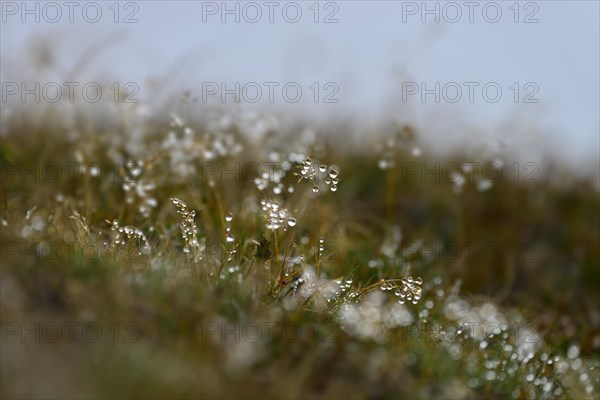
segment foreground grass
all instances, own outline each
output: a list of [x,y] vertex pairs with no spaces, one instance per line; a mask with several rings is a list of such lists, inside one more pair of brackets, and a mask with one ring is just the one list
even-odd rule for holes
[[[569,176],[557,184],[554,176],[540,175],[537,182],[516,182],[507,171],[489,187],[476,168],[473,179],[459,180],[408,173],[407,163],[434,162],[418,154],[409,127],[390,138],[381,138],[381,150],[356,150],[334,132],[324,138],[277,131],[252,140],[241,123],[189,126],[178,116],[168,121],[130,121],[101,125],[75,119],[70,126],[13,119],[9,132],[2,132],[2,201],[0,209],[2,240],[2,394],[7,397],[118,398],[248,397],[291,398],[396,398],[400,397],[471,398],[593,398],[598,394],[600,334],[599,291],[599,205],[597,189],[589,181]],[[456,165],[472,160],[457,154]]]

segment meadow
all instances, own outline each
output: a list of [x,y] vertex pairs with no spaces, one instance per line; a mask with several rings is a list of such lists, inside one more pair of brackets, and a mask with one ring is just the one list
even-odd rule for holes
[[503,152],[455,153],[441,159],[430,156],[414,127],[393,125],[350,138],[339,125],[312,131],[309,123],[280,127],[273,116],[224,112],[202,118],[186,100],[169,112],[147,115],[139,105],[118,109],[108,118],[91,118],[82,112],[58,108],[37,117],[17,112],[3,118],[0,149],[2,172],[0,206],[2,355],[0,359],[2,396],[8,398],[510,398],[597,398],[600,388],[600,205],[597,182],[548,160],[544,165],[519,163]]

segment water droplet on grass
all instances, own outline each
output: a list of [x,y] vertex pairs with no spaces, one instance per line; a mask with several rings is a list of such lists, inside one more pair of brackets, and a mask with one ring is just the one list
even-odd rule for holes
[[336,179],[339,174],[339,169],[335,166],[331,166],[330,173],[330,177]]
[[490,180],[484,179],[483,179],[477,182],[477,190],[481,192],[485,191],[489,189],[493,186],[493,184]]

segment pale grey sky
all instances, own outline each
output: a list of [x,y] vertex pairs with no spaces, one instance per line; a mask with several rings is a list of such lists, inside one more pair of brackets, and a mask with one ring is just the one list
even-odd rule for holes
[[[2,1],[2,82],[30,79],[31,66],[23,65],[23,53],[32,37],[54,38],[59,51],[58,63],[66,72],[94,44],[120,32],[119,39],[96,54],[93,63],[80,72],[77,81],[97,80],[100,75],[121,82],[135,81],[141,87],[137,97],[151,99],[154,93],[148,84],[151,77],[171,90],[188,89],[201,98],[204,82],[225,82],[227,87],[256,81],[262,88],[264,100],[269,92],[265,82],[279,82],[274,101],[276,106],[325,118],[333,113],[364,114],[366,120],[374,120],[384,113],[393,113],[429,132],[434,138],[460,145],[466,139],[466,128],[503,136],[508,125],[521,125],[514,130],[537,131],[539,146],[547,146],[571,159],[598,157],[600,124],[599,1],[405,2],[401,1],[267,2],[138,1],[128,2],[101,1],[92,5],[76,2],[71,10],[74,22],[70,22],[69,8],[61,1],[56,2],[62,15],[58,18],[56,7],[40,2],[26,2],[31,13],[24,12],[22,2]],[[285,101],[279,88],[287,82],[296,82],[303,91],[302,101],[293,105]],[[440,103],[431,93],[421,102],[420,92],[409,94],[410,89],[435,88],[436,81],[440,83]],[[332,93],[339,88],[332,98],[340,100],[337,104],[323,103],[324,96]],[[319,102],[314,104],[314,82],[319,82]],[[496,103],[491,101],[498,87],[503,96]],[[457,86],[463,91],[457,103],[449,102],[458,95]],[[103,12],[96,23],[92,23],[99,8]],[[489,90],[487,99],[481,89],[487,84]],[[469,102],[469,87],[473,87],[473,101]],[[128,16],[138,23],[123,23]],[[258,10],[263,15],[252,24]],[[440,22],[435,22],[437,6]],[[59,73],[53,80],[65,79]],[[331,81],[337,86],[324,87]],[[219,99],[218,93],[207,98]],[[539,101],[527,104],[526,99]]]

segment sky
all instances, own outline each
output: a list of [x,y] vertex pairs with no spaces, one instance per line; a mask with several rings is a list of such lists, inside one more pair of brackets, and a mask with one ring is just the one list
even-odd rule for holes
[[[234,103],[236,94],[251,107],[259,104],[306,115],[315,120],[326,120],[333,115],[359,116],[365,125],[386,116],[416,125],[434,145],[459,147],[479,136],[520,138],[526,135],[525,151],[545,148],[572,163],[598,159],[600,123],[599,1],[542,1],[454,2],[358,1],[236,2],[176,1],[22,2],[2,1],[1,49],[2,82],[51,81],[61,83],[69,79],[83,83],[103,79],[120,83],[133,82],[139,90],[134,97],[150,102],[162,93],[188,90],[205,103]],[[53,74],[41,76],[29,57],[51,47],[55,50]]]

